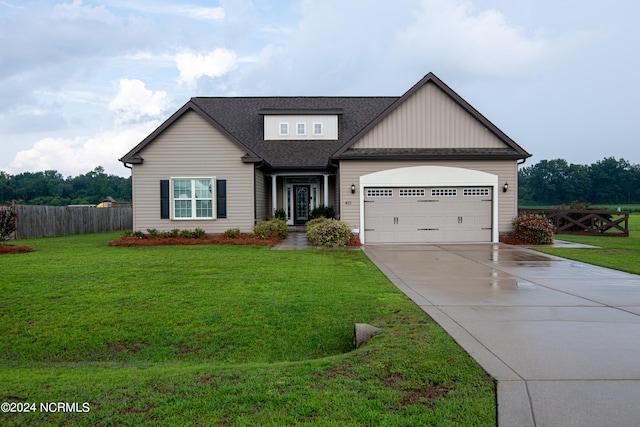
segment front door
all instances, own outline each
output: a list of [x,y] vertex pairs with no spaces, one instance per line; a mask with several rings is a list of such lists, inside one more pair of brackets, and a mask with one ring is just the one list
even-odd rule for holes
[[294,224],[299,225],[305,224],[309,219],[310,197],[310,185],[294,185],[293,187],[295,204],[294,207]]

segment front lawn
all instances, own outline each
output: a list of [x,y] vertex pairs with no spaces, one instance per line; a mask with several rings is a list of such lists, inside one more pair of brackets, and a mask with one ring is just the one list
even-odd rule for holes
[[636,274],[640,274],[640,233],[640,214],[631,214],[629,220],[630,237],[598,236],[560,235],[556,235],[556,239],[596,246],[598,248],[587,248],[583,249],[567,248],[535,248],[538,250],[545,253],[587,263],[624,271]]
[[[252,425],[269,426],[296,425],[469,425],[489,426],[495,424],[495,390],[493,380],[428,316],[394,287],[360,251],[342,250],[272,251],[264,247],[212,246],[147,247],[129,248],[107,246],[119,233],[40,239],[18,242],[34,248],[34,253],[0,255],[0,378],[0,401],[30,412],[0,414],[0,425]],[[384,332],[356,351],[351,344],[354,323],[368,323],[385,328]]]

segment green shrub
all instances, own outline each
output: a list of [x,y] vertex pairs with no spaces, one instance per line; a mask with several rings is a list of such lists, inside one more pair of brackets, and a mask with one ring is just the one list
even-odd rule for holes
[[512,221],[514,232],[514,237],[526,243],[540,245],[553,243],[554,237],[554,225],[544,216],[536,214],[525,214],[519,216]]
[[16,232],[16,214],[11,208],[7,209],[0,210],[0,241],[8,240],[12,233]]
[[347,246],[352,235],[351,227],[345,222],[334,219],[330,219],[322,218],[322,219],[310,221],[311,225],[307,227],[307,237],[315,244],[321,246],[336,247]]
[[207,236],[207,234],[203,229],[197,228],[193,231],[189,230],[183,230],[179,233],[181,237],[192,238],[203,238]]
[[143,232],[139,230],[132,232],[131,235],[132,237],[141,238],[147,238],[147,235]]
[[254,236],[261,239],[266,239],[270,237],[275,233],[281,238],[285,239],[288,233],[288,228],[286,223],[284,220],[276,218],[272,218],[268,220],[261,220],[255,225],[254,230]]
[[317,218],[322,217],[329,219],[334,219],[336,218],[336,214],[334,208],[331,206],[319,205],[319,206],[313,209],[309,215],[310,219],[313,219]]
[[178,237],[182,235],[182,231],[178,229],[173,229],[169,231],[163,231],[161,232],[154,229],[147,229],[148,234],[149,232],[149,237],[156,238],[174,238]]
[[222,234],[224,237],[231,238],[236,238],[240,236],[240,230],[237,228],[233,228],[235,229],[229,229],[223,232]]
[[286,213],[284,209],[276,209],[274,212],[273,217],[279,219],[287,221],[286,220]]
[[153,238],[157,238],[159,236],[159,232],[158,230],[154,228],[155,229],[147,229],[147,234],[148,232],[149,237]]
[[319,224],[320,224],[329,219],[323,216],[321,216],[310,220],[306,223],[306,230],[307,234],[309,233],[311,229]]
[[181,235],[181,231],[178,229],[173,229],[167,232],[164,232],[160,234],[160,237],[178,237]]

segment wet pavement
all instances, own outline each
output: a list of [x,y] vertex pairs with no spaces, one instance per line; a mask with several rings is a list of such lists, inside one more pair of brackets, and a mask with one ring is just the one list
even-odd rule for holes
[[290,231],[286,238],[272,248],[274,250],[295,250],[312,249],[313,247],[309,242],[307,236],[305,232],[297,231]]
[[541,254],[525,248],[501,244],[364,246],[364,251],[392,282],[444,328],[498,383],[498,421],[500,426],[627,426],[640,425],[640,276],[625,273]]

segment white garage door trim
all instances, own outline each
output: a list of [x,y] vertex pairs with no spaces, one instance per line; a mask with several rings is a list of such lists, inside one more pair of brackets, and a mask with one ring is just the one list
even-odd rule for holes
[[480,186],[491,187],[493,191],[492,202],[492,242],[499,242],[498,223],[498,176],[485,172],[463,168],[440,166],[416,166],[403,168],[391,169],[360,176],[359,181],[360,194],[359,195],[361,232],[360,237],[362,244],[366,243],[364,200],[364,187],[417,187],[421,186],[436,187],[449,187]]

